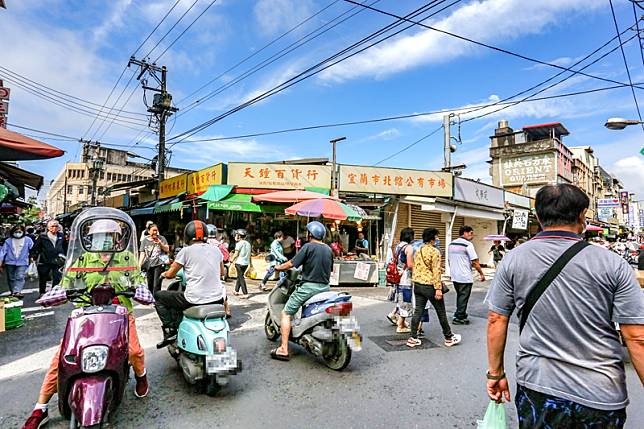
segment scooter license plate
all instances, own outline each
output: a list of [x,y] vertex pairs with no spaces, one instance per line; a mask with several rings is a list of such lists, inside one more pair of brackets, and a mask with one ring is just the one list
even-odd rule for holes
[[237,361],[236,352],[232,351],[226,351],[228,352],[214,354],[206,356],[206,370],[208,374],[226,372],[231,371],[236,369],[237,365]]
[[335,320],[338,328],[343,333],[352,333],[360,330],[356,317],[350,316],[352,317],[339,317]]

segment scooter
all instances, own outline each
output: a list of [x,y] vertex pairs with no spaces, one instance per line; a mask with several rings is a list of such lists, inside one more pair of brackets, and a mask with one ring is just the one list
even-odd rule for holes
[[58,369],[58,404],[61,415],[70,420],[70,428],[98,427],[107,422],[122,401],[129,377],[128,346],[128,308],[112,303],[117,296],[134,297],[135,291],[117,291],[109,284],[95,286],[89,293],[86,289],[76,289],[64,290],[59,304],[68,301],[85,304],[91,301],[91,305],[74,309],[68,319],[60,350],[60,357]]
[[[351,313],[353,306],[351,299],[351,295],[345,292],[324,292],[314,296],[304,303],[300,316],[294,318],[289,340],[302,346],[309,352],[322,359],[328,368],[338,371],[344,370],[350,362],[352,351],[360,351],[362,347],[362,338],[357,320]],[[291,269],[278,282],[268,296],[268,309],[265,320],[265,334],[268,340],[275,342],[280,335],[280,324],[282,311],[289,297],[301,281],[299,270]]]
[[[221,388],[229,383],[229,376],[242,371],[242,362],[237,357],[237,352],[230,344],[229,333],[230,329],[226,319],[226,313],[223,305],[212,304],[195,306],[184,311],[175,342],[167,346],[170,354],[177,362],[183,373],[184,377],[189,384],[199,386],[210,396],[214,396]],[[168,286],[168,290],[185,290],[185,280],[181,270],[177,278]]]

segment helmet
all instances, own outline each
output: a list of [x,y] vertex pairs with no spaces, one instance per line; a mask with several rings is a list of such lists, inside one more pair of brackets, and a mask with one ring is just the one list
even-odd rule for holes
[[318,221],[313,221],[308,223],[306,227],[308,232],[316,239],[319,240],[323,240],[326,234],[326,228],[323,224]]
[[89,230],[88,234],[90,235],[102,233],[115,233],[122,234],[122,230],[120,226],[116,221],[109,219],[100,219],[92,223]]
[[198,241],[205,241],[207,237],[207,225],[203,222],[199,220],[195,220],[188,223],[184,230],[184,240],[187,245],[193,240]]
[[207,226],[207,232],[208,238],[216,238],[217,234],[217,229],[215,225],[209,224]]
[[244,229],[239,229],[235,231],[236,234],[243,238],[245,238],[247,235],[247,231]]

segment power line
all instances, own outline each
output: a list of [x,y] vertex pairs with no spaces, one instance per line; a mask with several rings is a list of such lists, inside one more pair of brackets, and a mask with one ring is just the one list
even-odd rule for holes
[[[211,91],[203,97],[199,98],[182,109],[178,116],[182,116],[199,105],[249,77],[285,56],[326,33],[365,10],[354,6],[321,26],[301,37],[276,53],[260,62],[229,82],[226,83]],[[337,0],[300,23],[257,51],[220,74],[181,101],[188,99],[205,87],[209,85],[236,68],[274,43],[326,9],[339,1]],[[359,10],[344,19],[339,19],[356,9]],[[375,0],[371,4],[379,2],[381,0]]]
[[401,149],[393,154],[381,160],[373,166],[379,165],[391,159],[408,150],[419,143],[425,140],[434,135],[441,130],[442,130],[443,126],[442,125],[430,133],[426,135],[406,146]]
[[155,64],[174,44],[193,26],[217,0],[212,0],[210,4],[187,26],[165,49],[154,61]]
[[635,3],[632,3],[632,8],[635,20],[635,25],[638,36],[639,44],[639,50],[642,62],[643,67],[644,65],[644,41],[642,38],[641,31],[639,25],[639,20],[640,20],[637,15],[636,7]]
[[[349,126],[369,124],[392,121],[435,115],[440,115],[452,112],[459,109],[443,109],[439,110],[410,114],[399,115],[347,122],[331,123],[292,128],[263,132],[258,132],[240,135],[201,139],[192,139],[179,142],[174,144],[189,144],[201,142],[207,142],[235,140],[265,136],[307,131],[319,129],[333,128]],[[626,84],[611,86],[541,97],[535,97],[527,100],[524,102],[532,102],[583,95],[628,87]],[[477,108],[483,108],[492,107],[498,105],[509,105],[515,102],[495,102],[477,106]]]
[[265,45],[244,58],[197,89],[176,103],[179,104],[195,95],[205,88],[236,68],[274,44],[306,23],[340,1],[341,0],[336,0],[299,23]]
[[131,55],[131,56],[135,56],[138,52],[150,38],[153,34],[160,26],[175,8],[181,1],[182,0],[177,0],[173,5],[166,13],[153,29],[144,40],[140,44],[136,49]]
[[149,58],[151,54],[160,44],[172,31],[183,19],[194,7],[197,4],[198,0],[195,0],[192,4],[179,18],[163,36],[157,42],[154,46],[144,57],[145,58]]
[[[412,24],[369,45],[321,68],[319,67],[330,62],[357,47],[398,26],[403,22],[401,20],[397,20],[333,55],[287,80],[267,91],[226,112],[215,117],[193,128],[172,137],[168,140],[175,140],[181,138],[183,141],[192,135],[237,112],[264,99],[281,92],[290,87],[323,71],[336,64],[360,53],[400,33],[414,25]],[[407,15],[412,17],[423,13],[428,9],[432,8],[437,4],[443,3],[447,0],[438,1],[434,0]],[[427,19],[458,3],[463,0],[455,0],[450,4],[422,19]]]
[[[353,0],[344,0],[344,1],[352,4],[359,5],[363,7],[382,14],[409,22],[427,29],[441,33],[467,42],[516,57],[539,64],[560,69],[564,71],[574,71],[570,68],[544,61],[521,54],[485,43],[441,29],[408,19],[386,11],[363,4],[358,3]],[[584,73],[577,73],[584,76],[600,80],[611,83],[622,84],[622,82],[610,79]],[[619,30],[616,23],[617,33]]]
[[[135,85],[132,91],[128,97],[122,105],[122,107],[125,107],[129,102],[138,89],[138,85]],[[100,139],[104,138],[104,137],[114,123],[113,119],[107,126],[105,130],[104,130],[99,138]],[[96,130],[100,129],[100,127]]]

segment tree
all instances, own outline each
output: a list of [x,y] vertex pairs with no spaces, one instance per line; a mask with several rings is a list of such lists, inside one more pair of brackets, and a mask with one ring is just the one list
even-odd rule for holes
[[29,197],[27,202],[32,206],[27,209],[23,210],[20,216],[20,222],[26,225],[29,225],[37,222],[40,220],[41,208],[37,199],[35,196]]

